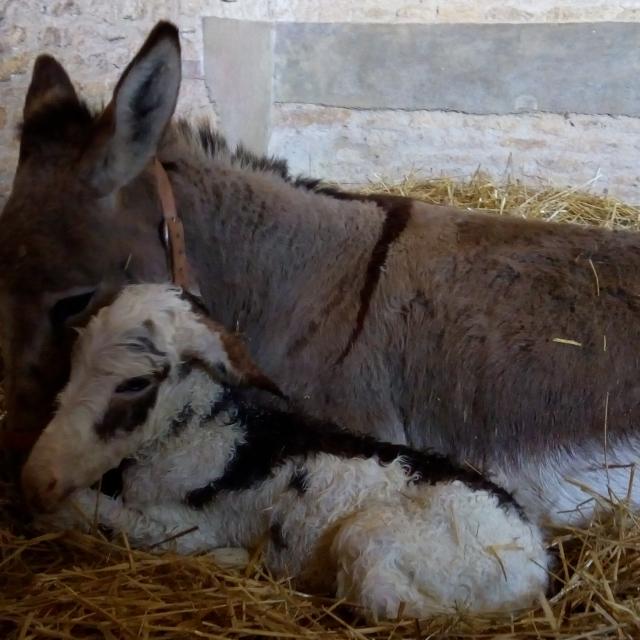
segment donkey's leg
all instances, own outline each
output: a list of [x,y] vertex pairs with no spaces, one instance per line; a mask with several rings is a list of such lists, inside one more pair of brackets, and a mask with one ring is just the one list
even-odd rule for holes
[[611,510],[615,504],[623,503],[635,510],[640,509],[640,474],[636,473],[636,468],[640,463],[640,440],[636,436],[607,443],[606,449],[602,441],[584,443],[570,450],[559,449],[542,459],[526,462],[513,469],[501,469],[490,475],[493,481],[508,490],[523,507],[530,518],[537,522],[559,526],[585,526],[593,517],[596,510]]

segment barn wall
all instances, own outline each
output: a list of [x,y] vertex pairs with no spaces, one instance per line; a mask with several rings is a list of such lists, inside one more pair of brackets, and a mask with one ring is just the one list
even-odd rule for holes
[[[640,22],[639,0],[453,0],[441,1],[361,0],[238,0],[234,2],[211,0],[0,0],[0,205],[8,193],[17,155],[15,133],[33,61],[37,52],[47,51],[60,58],[83,94],[97,101],[107,99],[114,82],[155,21],[164,17],[178,22],[183,42],[184,78],[178,111],[189,116],[224,114],[220,100],[212,104],[220,90],[206,82],[203,16],[269,22],[423,24],[541,24],[605,22],[632,23]],[[394,178],[412,168],[422,173],[441,172],[465,175],[480,165],[496,174],[509,164],[517,175],[554,177],[556,182],[578,184],[591,179],[600,168],[603,177],[594,186],[640,202],[640,126],[638,118],[624,115],[542,113],[533,108],[516,113],[468,113],[434,108],[399,110],[320,104],[275,101],[270,108],[267,148],[290,158],[295,169],[349,182],[361,182],[377,173]]]

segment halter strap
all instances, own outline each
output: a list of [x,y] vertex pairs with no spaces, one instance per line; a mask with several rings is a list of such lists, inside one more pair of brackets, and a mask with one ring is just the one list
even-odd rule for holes
[[174,284],[195,295],[199,295],[199,289],[189,265],[186,249],[183,224],[178,214],[174,194],[168,175],[161,163],[155,157],[153,168],[159,197],[163,214],[163,242],[168,255]]

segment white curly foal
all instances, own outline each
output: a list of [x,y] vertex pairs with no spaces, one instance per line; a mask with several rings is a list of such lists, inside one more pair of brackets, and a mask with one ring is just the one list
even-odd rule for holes
[[[206,317],[195,302],[170,285],[139,285],[127,287],[110,307],[102,309],[80,336],[73,354],[71,379],[59,398],[59,410],[36,444],[23,470],[23,486],[29,501],[58,526],[78,526],[78,512],[91,519],[97,507],[99,524],[126,533],[133,545],[171,547],[183,553],[226,547],[250,548],[264,543],[267,566],[277,575],[293,576],[303,588],[332,592],[364,607],[370,617],[423,616],[463,609],[480,612],[528,607],[547,589],[549,560],[541,533],[508,494],[476,472],[455,466],[446,458],[346,432],[333,424],[312,420],[253,392],[255,386],[278,391],[254,366],[240,342]],[[123,485],[115,498],[89,489],[105,472],[120,465]]]

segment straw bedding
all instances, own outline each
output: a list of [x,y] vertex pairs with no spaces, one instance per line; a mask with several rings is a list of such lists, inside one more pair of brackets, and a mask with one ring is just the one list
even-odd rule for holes
[[[596,520],[586,529],[557,531],[552,546],[560,561],[556,572],[554,596],[541,602],[536,610],[512,617],[458,617],[426,621],[404,620],[371,626],[344,603],[295,591],[286,581],[276,581],[263,570],[258,551],[245,568],[221,568],[209,556],[181,557],[130,550],[126,539],[109,540],[97,532],[91,536],[78,533],[35,535],[22,515],[12,479],[12,461],[0,458],[0,638],[25,640],[29,638],[225,638],[393,639],[398,638],[535,638],[573,640],[592,638],[640,638],[640,524],[623,504],[616,504],[612,517]],[[391,191],[434,202],[488,210],[501,214],[550,219],[555,221],[634,229],[640,228],[640,208],[573,190],[531,189],[514,182],[498,187],[479,173],[466,183],[442,179],[421,182],[409,178],[399,185],[372,184],[370,191]]]

